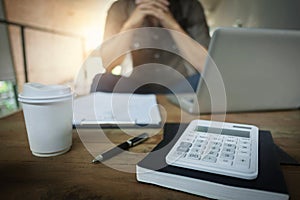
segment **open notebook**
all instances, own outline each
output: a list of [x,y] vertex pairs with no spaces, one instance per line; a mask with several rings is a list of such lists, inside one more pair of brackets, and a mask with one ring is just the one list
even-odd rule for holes
[[92,93],[86,96],[75,98],[73,106],[73,124],[77,127],[99,127],[99,125],[102,127],[137,127],[141,126],[145,127],[159,127],[161,123],[161,117],[155,94],[141,94],[117,93],[113,93],[95,92],[97,93]]

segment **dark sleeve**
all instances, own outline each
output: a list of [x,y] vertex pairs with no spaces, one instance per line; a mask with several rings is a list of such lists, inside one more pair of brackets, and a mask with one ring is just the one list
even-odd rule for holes
[[186,10],[185,9],[186,23],[185,30],[192,38],[205,47],[208,48],[210,40],[209,30],[208,27],[205,15],[204,10],[201,4],[198,0],[188,0],[191,2],[190,3]]
[[105,26],[104,35],[104,40],[105,40],[113,36],[114,35],[119,33],[123,25],[126,21],[128,16],[127,11],[128,6],[125,1],[120,0],[115,2],[114,2],[109,9],[107,14]]

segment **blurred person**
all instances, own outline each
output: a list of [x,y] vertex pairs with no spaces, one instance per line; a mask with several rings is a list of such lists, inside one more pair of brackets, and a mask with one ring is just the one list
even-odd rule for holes
[[[210,39],[209,32],[203,8],[198,0],[119,0],[114,2],[108,11],[105,28],[104,37],[104,41],[108,41],[116,35],[132,30],[145,27],[159,27],[188,36],[199,43],[203,48],[207,49],[209,44]],[[170,37],[156,38],[165,45],[171,45],[175,43],[178,49],[188,57],[188,61],[192,60],[192,62],[188,62],[179,56],[171,52],[161,49],[152,49],[152,48],[132,50],[129,55],[132,60],[132,68],[149,63],[157,63],[171,67],[188,79],[194,89],[196,87],[200,74],[201,69],[196,69],[193,67],[200,58],[194,55],[194,51],[202,51],[199,49],[192,49],[191,45],[185,44],[172,36],[170,32]],[[111,62],[109,58],[116,48],[116,44],[126,46],[136,42],[148,43],[155,35],[155,30],[152,34],[151,30],[147,35],[132,36],[129,40],[129,44],[123,41],[119,43],[110,44],[109,42],[102,47],[101,52],[101,56],[107,73],[95,75],[91,89],[91,92],[99,91],[112,92],[117,82],[122,78],[123,84],[123,88],[115,92],[125,92],[129,91],[131,87],[138,85],[138,78],[139,74],[132,73],[127,77],[112,74],[113,67],[121,65],[127,55],[121,55],[116,59]],[[169,93],[168,88],[153,84],[147,84],[137,89],[135,93]]]

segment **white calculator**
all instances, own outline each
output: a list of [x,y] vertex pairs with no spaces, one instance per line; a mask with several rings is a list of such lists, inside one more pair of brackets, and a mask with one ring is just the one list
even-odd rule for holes
[[230,123],[202,120],[195,120],[190,123],[166,157],[167,164],[180,167],[213,173],[250,180],[256,178],[258,174],[258,138],[259,131],[256,126],[241,124]]

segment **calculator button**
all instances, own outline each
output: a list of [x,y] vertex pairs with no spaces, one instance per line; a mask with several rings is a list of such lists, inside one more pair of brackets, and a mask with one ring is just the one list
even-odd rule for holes
[[205,139],[198,139],[197,138],[196,143],[207,143],[207,140]]
[[195,143],[193,147],[197,148],[201,148],[205,146],[203,143],[197,143],[199,142]]
[[202,148],[193,148],[189,151],[195,153],[202,154],[203,152]]
[[187,153],[179,151],[175,151],[173,154],[174,157],[177,158],[183,158],[187,155],[185,154]]
[[193,144],[196,145],[201,146],[205,146],[207,143],[207,141],[205,140],[195,140],[197,141]]
[[216,146],[221,147],[222,145],[222,143],[220,142],[211,142],[210,144],[214,146]]
[[218,157],[218,152],[213,151],[209,151],[207,155],[213,156],[214,157]]
[[250,166],[250,158],[248,157],[241,156],[237,156],[235,160],[235,166],[243,168],[249,168]]
[[182,147],[188,147],[188,148],[192,146],[192,143],[186,142],[181,142],[180,145]]
[[189,148],[187,147],[179,146],[177,149],[177,151],[184,152],[188,152],[189,150]]
[[234,154],[235,153],[235,149],[234,148],[230,148],[226,147],[224,148],[223,148],[222,152],[230,154]]
[[221,149],[217,146],[211,146],[210,150],[215,152],[219,152],[220,150]]
[[227,143],[236,144],[237,142],[237,138],[226,138],[225,142]]
[[222,142],[223,141],[223,137],[221,136],[214,136],[210,138],[212,141],[218,142]]
[[250,138],[239,138],[240,143],[242,141],[246,141],[250,142]]
[[187,137],[183,139],[184,141],[188,143],[192,143],[193,142],[195,138],[193,137]]
[[250,151],[250,146],[248,145],[241,145],[240,147],[239,145],[239,150],[242,151],[242,150],[246,151]]
[[209,138],[206,136],[199,136],[195,139],[200,140],[201,140],[205,141]]
[[242,156],[250,156],[251,154],[249,149],[247,150],[241,150],[237,151],[237,155]]
[[239,141],[239,145],[251,146],[249,145],[251,144],[250,141]]
[[222,158],[232,160],[234,159],[234,154],[222,152],[220,156],[220,158]]
[[228,143],[224,143],[224,147],[230,148],[234,148],[235,150],[236,146],[235,144]]
[[187,157],[189,159],[201,160],[199,159],[201,158],[200,154],[196,153],[189,153]]
[[198,136],[202,136],[207,137],[207,133],[203,132],[197,132]]
[[217,159],[216,157],[209,155],[207,155],[201,160],[207,162],[216,163]]
[[226,159],[220,159],[218,160],[218,164],[220,164],[226,166],[231,166],[233,162],[232,160]]
[[193,132],[189,132],[189,134],[188,132],[186,136],[191,137],[195,137],[197,135]]

